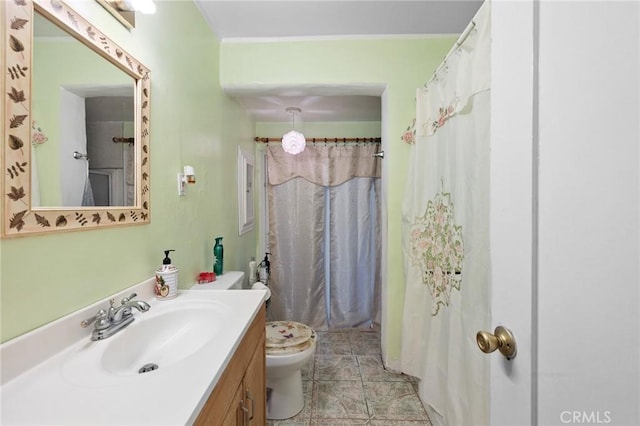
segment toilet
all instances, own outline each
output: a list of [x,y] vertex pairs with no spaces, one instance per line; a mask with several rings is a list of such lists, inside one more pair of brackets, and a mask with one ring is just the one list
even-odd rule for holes
[[266,324],[267,413],[267,419],[285,419],[295,416],[304,408],[304,398],[301,371],[308,363],[315,351],[316,343],[316,333],[309,326],[293,321],[271,321]]
[[[267,419],[276,420],[291,418],[300,412],[304,407],[304,398],[301,371],[308,363],[315,351],[316,343],[316,332],[305,324],[292,321],[271,321],[266,323],[266,375],[267,397]],[[203,284],[196,284],[190,289],[195,290],[223,289],[242,289],[245,273],[238,271],[230,271],[218,276],[214,282]]]

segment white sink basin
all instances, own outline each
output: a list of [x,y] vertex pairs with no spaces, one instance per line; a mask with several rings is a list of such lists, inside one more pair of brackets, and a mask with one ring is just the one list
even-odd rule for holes
[[223,328],[224,321],[232,311],[228,305],[212,300],[177,300],[153,303],[151,310],[143,314],[134,310],[135,321],[130,325],[113,336],[101,341],[88,341],[70,353],[63,365],[63,376],[68,380],[75,383],[94,387],[111,384],[115,380],[139,376],[142,370],[146,370],[145,374],[155,374],[185,360],[213,341]]
[[102,356],[102,367],[109,373],[126,375],[139,374],[139,369],[148,364],[153,364],[160,368],[165,368],[188,357],[208,343],[218,334],[222,327],[224,317],[229,314],[229,307],[210,301],[192,301],[186,302],[174,301],[178,303],[169,307],[160,306],[161,312],[154,316],[152,310],[143,314],[134,313],[136,320],[126,328],[114,336],[107,339],[103,342],[96,342],[107,346]]
[[[155,277],[151,278],[0,346],[2,362],[2,388],[0,394],[0,424],[23,425],[48,424],[71,425],[164,425],[193,424],[209,395],[218,382],[253,318],[263,306],[265,291],[215,290],[202,291],[180,290],[175,300],[157,301],[153,293]],[[90,340],[91,330],[80,327],[80,322],[108,305],[109,298],[122,299],[133,292],[152,306],[147,313],[134,312],[135,321],[114,336],[95,342]],[[159,369],[138,375],[138,368],[147,363],[157,363]]]

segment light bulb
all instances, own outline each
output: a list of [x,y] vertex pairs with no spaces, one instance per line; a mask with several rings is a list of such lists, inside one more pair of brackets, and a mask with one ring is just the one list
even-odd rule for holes
[[290,154],[295,155],[301,153],[305,148],[306,142],[305,138],[303,134],[294,130],[292,130],[284,135],[282,139],[282,146],[284,151]]

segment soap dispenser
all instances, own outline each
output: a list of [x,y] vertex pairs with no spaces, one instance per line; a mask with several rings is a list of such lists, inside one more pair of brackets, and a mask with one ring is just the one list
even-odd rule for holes
[[172,299],[178,295],[178,268],[171,264],[171,260],[169,257],[169,253],[176,250],[164,250],[165,258],[163,259],[162,266],[156,270],[155,281],[155,291],[156,297],[160,300]]
[[213,268],[215,275],[223,275],[223,257],[224,251],[223,247],[222,242],[223,237],[216,237],[215,240],[215,244],[213,248],[214,263]]
[[266,285],[268,281],[270,274],[270,264],[269,257],[270,253],[265,253],[265,257],[264,258],[258,266],[258,279]]

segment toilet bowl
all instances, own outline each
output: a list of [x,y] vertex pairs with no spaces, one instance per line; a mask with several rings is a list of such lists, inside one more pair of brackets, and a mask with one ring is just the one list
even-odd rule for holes
[[316,343],[316,332],[309,327],[301,323],[290,321],[271,321],[266,324],[266,353],[267,387],[267,418],[275,420],[291,418],[300,412],[304,407],[304,398],[301,371],[308,363],[315,351]]
[[[304,397],[301,370],[307,365],[315,351],[316,343],[316,334],[314,330],[303,324],[291,321],[271,321],[266,324],[266,376],[267,398],[267,418],[271,420],[287,419],[297,415],[304,407]],[[244,280],[244,272],[230,271],[218,276],[213,283],[193,285],[192,290],[224,289],[242,289],[242,284]]]

